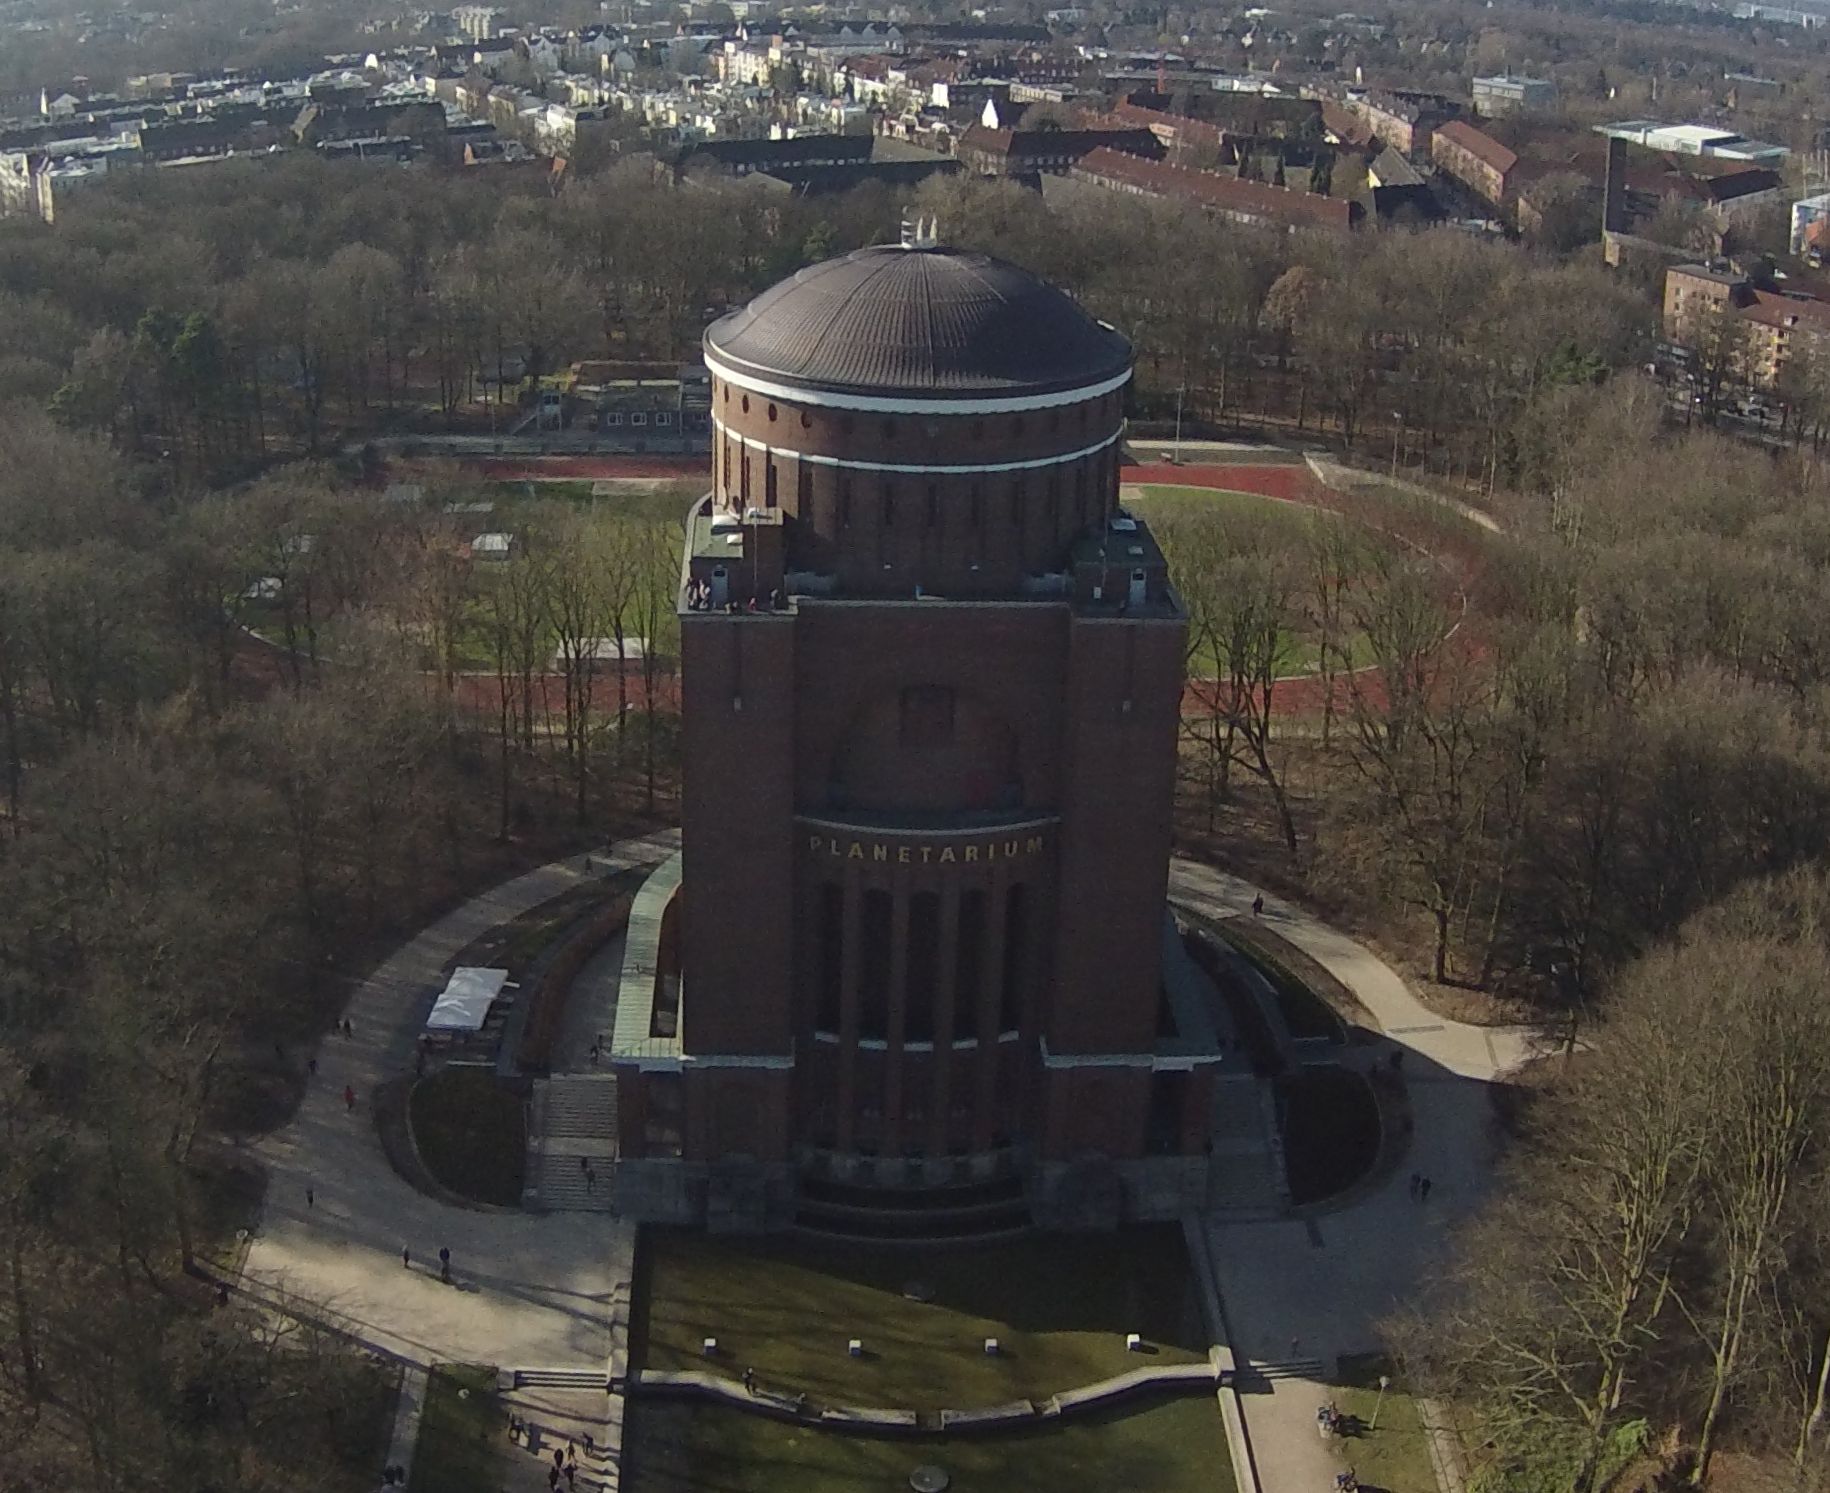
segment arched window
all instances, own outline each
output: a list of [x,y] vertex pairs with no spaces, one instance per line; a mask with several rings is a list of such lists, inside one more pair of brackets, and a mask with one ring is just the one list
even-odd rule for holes
[[778,411],[777,406],[773,403],[769,403],[766,410],[767,418],[772,423],[776,421],[778,417]]
[[749,411],[750,403],[747,395],[744,395],[741,400],[741,412],[747,415]]

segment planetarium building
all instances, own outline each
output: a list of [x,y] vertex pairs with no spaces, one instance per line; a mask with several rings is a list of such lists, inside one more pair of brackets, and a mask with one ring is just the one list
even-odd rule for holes
[[704,336],[715,418],[713,488],[689,515],[680,604],[685,788],[682,855],[645,886],[632,919],[615,1039],[621,1137],[618,1197],[631,1214],[747,1229],[799,1224],[847,1232],[973,1233],[1031,1222],[1084,1227],[1181,1210],[1203,1183],[1212,1057],[1178,1042],[1162,990],[1165,898],[1186,620],[1149,532],[1118,505],[1118,465],[1130,344],[1058,291],[1009,263],[921,241],[864,250],[809,268],[714,324]]

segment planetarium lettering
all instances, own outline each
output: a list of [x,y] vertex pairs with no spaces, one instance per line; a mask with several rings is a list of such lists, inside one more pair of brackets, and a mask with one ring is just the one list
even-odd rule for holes
[[866,840],[813,833],[808,838],[808,847],[811,853],[837,859],[883,864],[916,865],[953,865],[1008,861],[1039,854],[1045,849],[1045,836],[1034,834],[960,843],[902,843]]

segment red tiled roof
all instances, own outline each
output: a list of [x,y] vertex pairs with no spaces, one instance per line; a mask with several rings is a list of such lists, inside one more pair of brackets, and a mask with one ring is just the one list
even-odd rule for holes
[[1366,121],[1357,114],[1341,105],[1324,100],[1321,111],[1324,127],[1344,142],[1363,145],[1371,139],[1371,131]]
[[1156,110],[1120,100],[1106,117],[1123,126],[1149,128],[1167,142],[1172,141],[1219,145],[1223,139],[1223,130],[1209,122]]
[[1487,166],[1503,174],[1511,172],[1520,159],[1516,153],[1490,136],[1461,121],[1450,121],[1436,127],[1434,136],[1462,149]]
[[1219,211],[1291,227],[1316,227],[1346,231],[1352,224],[1351,204],[1344,200],[1336,200],[1218,174],[1141,159],[1102,146],[1084,157],[1071,174],[1076,177],[1188,202]]
[[1753,301],[1742,308],[1740,314],[1748,320],[1769,326],[1782,328],[1796,324],[1805,324],[1811,330],[1821,333],[1830,332],[1830,303],[1811,299],[1801,299],[1758,289],[1751,291]]

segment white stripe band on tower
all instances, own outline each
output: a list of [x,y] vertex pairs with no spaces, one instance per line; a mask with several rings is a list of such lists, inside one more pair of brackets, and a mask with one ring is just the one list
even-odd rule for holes
[[1028,412],[1062,407],[1102,396],[1124,387],[1133,376],[1130,369],[1098,383],[1049,393],[1005,397],[924,399],[863,395],[776,383],[733,368],[708,350],[705,357],[707,369],[725,381],[750,393],[785,403],[865,413],[912,416],[931,415],[981,415]]
[[951,475],[968,476],[1030,470],[1071,463],[1111,447],[1120,439],[1122,432],[1115,432],[1104,440],[1075,450],[1031,459],[989,464],[943,464],[891,463],[852,459],[799,451],[790,447],[777,447],[729,429],[715,414],[712,420],[722,438],[739,442],[746,448],[769,456],[790,458],[811,464],[853,470],[915,475]]

